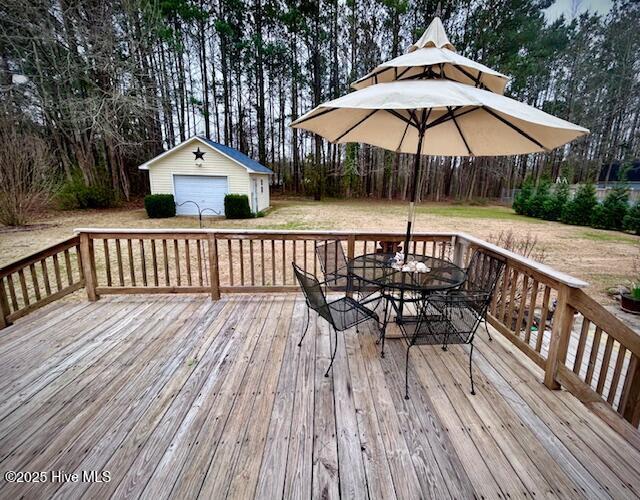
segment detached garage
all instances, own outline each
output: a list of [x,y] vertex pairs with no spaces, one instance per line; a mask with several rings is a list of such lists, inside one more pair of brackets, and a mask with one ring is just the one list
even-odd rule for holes
[[270,205],[269,189],[271,170],[240,152],[234,149],[199,136],[194,136],[141,165],[139,169],[149,171],[150,188],[152,194],[173,194],[177,205],[176,210],[178,215],[198,215],[198,208],[205,215],[224,215],[224,198],[226,194],[244,194],[248,196],[253,213],[267,209]]

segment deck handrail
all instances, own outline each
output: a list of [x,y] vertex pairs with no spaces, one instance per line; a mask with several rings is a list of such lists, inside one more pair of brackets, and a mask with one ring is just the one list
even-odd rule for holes
[[79,245],[81,239],[77,236],[73,236],[39,251],[1,267],[0,272],[0,328],[4,328],[17,319],[33,311],[80,289],[85,286],[81,263],[81,255]]
[[[316,256],[319,244],[324,241],[339,241],[346,245],[347,258],[374,251],[383,242],[394,245],[404,241],[404,233],[384,231],[364,231],[237,229],[171,229],[77,228],[74,237],[0,269],[0,299],[4,327],[18,316],[84,286],[89,300],[96,300],[103,294],[141,293],[209,293],[214,300],[227,293],[289,292],[298,290],[291,269],[292,260],[312,274],[321,275]],[[550,390],[563,387],[577,397],[640,449],[640,434],[636,431],[640,421],[640,336],[582,290],[589,284],[582,280],[463,232],[419,232],[414,234],[410,251],[419,255],[447,258],[465,267],[474,251],[480,250],[499,255],[505,259],[506,266],[489,311],[488,320],[500,333],[544,371],[544,383]],[[53,258],[58,275],[57,254],[68,251],[73,246],[77,252],[78,279],[53,294],[47,282],[47,294],[26,308],[10,312],[7,291],[14,273],[22,277],[25,269],[40,265],[46,275],[47,267],[42,258]],[[38,287],[37,272],[33,279]]]

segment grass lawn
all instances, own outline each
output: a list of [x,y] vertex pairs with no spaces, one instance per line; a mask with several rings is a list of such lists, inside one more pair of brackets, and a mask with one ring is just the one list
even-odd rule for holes
[[[444,203],[426,203],[418,207],[415,226],[417,231],[462,231],[487,239],[509,229],[522,238],[529,234],[538,239],[538,244],[545,249],[547,264],[591,283],[590,292],[604,299],[606,288],[633,279],[634,259],[640,257],[640,238],[629,234],[566,225],[518,216],[509,208],[498,206],[472,206]],[[302,230],[325,229],[353,229],[377,231],[404,231],[407,202],[362,200],[327,200],[319,202],[304,199],[276,198],[273,202],[273,210],[265,217],[249,220],[229,221],[217,218],[205,218],[204,228],[244,228]],[[0,266],[73,235],[73,228],[86,227],[137,228],[198,228],[198,218],[180,217],[168,219],[148,219],[141,206],[134,205],[123,208],[95,211],[52,211],[34,220],[30,227],[19,229],[0,227]]]

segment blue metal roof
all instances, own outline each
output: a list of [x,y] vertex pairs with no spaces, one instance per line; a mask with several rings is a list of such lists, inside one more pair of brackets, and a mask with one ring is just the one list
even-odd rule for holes
[[202,136],[198,136],[198,138],[205,142],[215,149],[230,157],[251,171],[258,173],[273,174],[273,171],[265,166],[254,160],[237,150],[228,146],[215,142]]

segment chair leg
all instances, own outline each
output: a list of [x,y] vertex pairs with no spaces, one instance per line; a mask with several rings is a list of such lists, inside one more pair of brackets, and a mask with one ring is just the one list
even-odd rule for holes
[[485,316],[484,321],[485,329],[488,335],[489,342],[493,340],[491,336],[490,330],[489,330],[486,318]]
[[471,394],[474,395],[476,394],[474,388],[473,372],[472,367],[472,361],[473,351],[474,347],[472,342],[470,345],[471,345],[469,360],[469,372],[471,384]]
[[408,345],[407,348],[406,352],[405,367],[405,400],[409,400],[408,385],[408,372],[409,356],[409,352],[411,345]]
[[327,378],[332,367],[335,357],[337,349],[337,338],[338,336],[337,331],[334,326],[333,331],[334,329],[334,346],[331,358],[330,364],[326,371],[324,376]]
[[298,344],[298,347],[300,347],[305,336],[309,327],[310,322],[310,318],[309,309],[307,306],[306,313],[306,324],[305,329],[303,333]]
[[388,299],[385,303],[384,313],[384,317],[382,326],[380,330],[380,335],[376,342],[377,346],[381,341],[386,332],[387,323],[388,319],[388,311],[389,303]]

